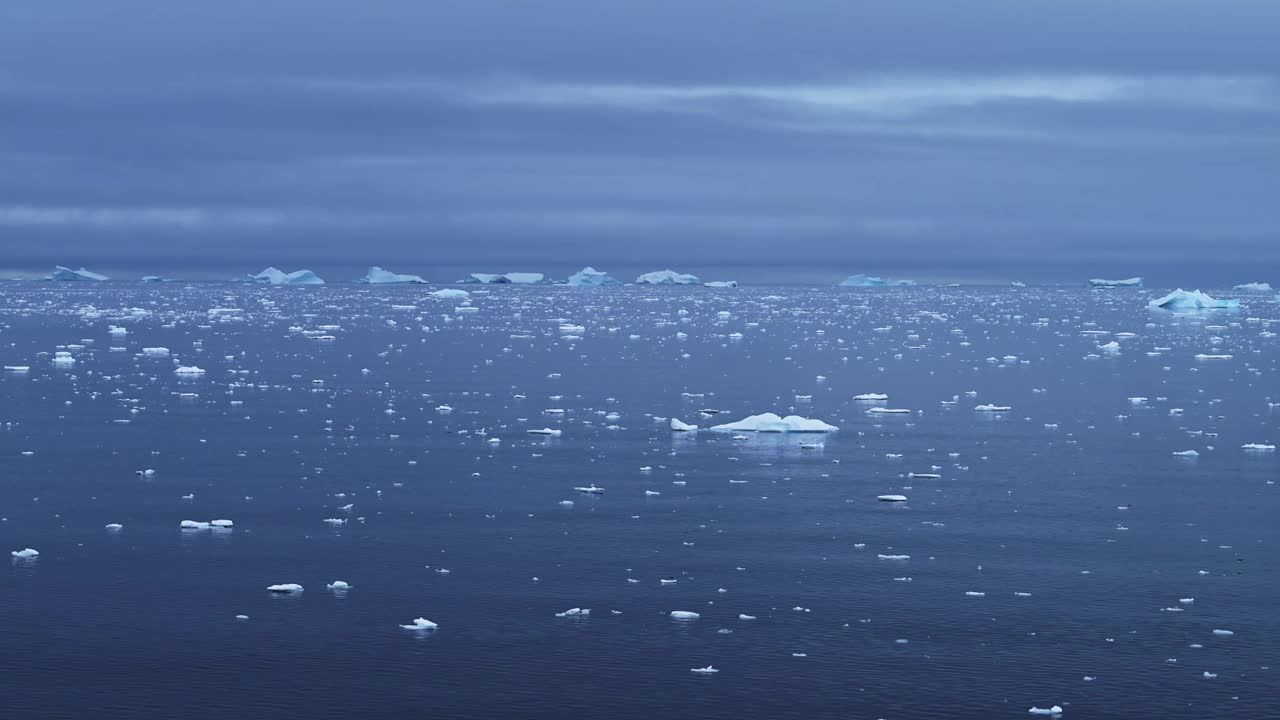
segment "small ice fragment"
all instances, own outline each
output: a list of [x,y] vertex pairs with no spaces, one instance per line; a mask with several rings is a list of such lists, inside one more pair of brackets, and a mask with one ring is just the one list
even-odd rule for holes
[[295,593],[303,591],[303,586],[296,583],[288,583],[284,584],[280,584],[272,585],[267,588],[270,592],[277,593]]
[[419,617],[413,620],[411,624],[403,624],[399,626],[404,629],[415,630],[422,630],[426,631],[430,630],[434,630],[438,628],[438,624],[424,618]]
[[695,620],[700,618],[700,614],[695,612],[687,611],[673,611],[669,614],[672,619],[683,620]]

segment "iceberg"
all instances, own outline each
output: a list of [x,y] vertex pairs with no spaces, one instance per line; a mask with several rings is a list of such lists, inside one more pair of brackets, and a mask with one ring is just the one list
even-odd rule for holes
[[1239,300],[1217,300],[1198,290],[1188,292],[1179,288],[1163,297],[1149,302],[1149,307],[1176,310],[1229,309],[1239,308]]
[[1274,292],[1273,288],[1268,283],[1262,282],[1252,282],[1234,286],[1232,290],[1243,292],[1260,292],[1267,293]]
[[568,278],[567,282],[568,286],[581,287],[610,286],[623,284],[620,281],[610,276],[606,272],[597,271],[591,267],[586,267]]
[[695,620],[701,617],[699,613],[688,611],[671,611],[669,616],[673,619],[682,620]]
[[704,286],[710,288],[734,288],[738,287],[738,281],[711,281],[704,283]]
[[535,284],[543,282],[545,276],[541,273],[509,273],[503,274],[473,273],[466,278],[458,282],[465,283],[502,284]]
[[250,281],[274,285],[315,285],[324,284],[323,280],[312,271],[304,269],[289,273],[284,272],[273,267],[269,267],[257,274],[249,276]]
[[733,423],[711,426],[710,431],[731,432],[799,433],[830,432],[838,430],[837,426],[830,425],[822,421],[793,415],[783,418],[773,413],[756,414]]
[[1095,288],[1119,288],[1124,287],[1139,288],[1143,288],[1143,278],[1138,277],[1120,280],[1096,279],[1091,279],[1087,281],[1088,287]]
[[1041,708],[1034,706],[1029,709],[1029,714],[1038,715],[1059,715],[1063,714],[1063,710],[1059,705],[1054,705],[1049,708]]
[[668,269],[642,274],[635,279],[636,284],[669,285],[692,285],[701,284],[701,282],[695,275],[678,273]]
[[36,550],[31,548],[26,548],[21,550],[11,552],[12,556],[19,559],[33,559],[39,556],[40,553]]
[[459,300],[469,300],[471,294],[466,291],[458,289],[447,288],[428,293],[433,297],[438,299]]
[[376,266],[369,268],[367,274],[358,282],[369,284],[426,284],[426,281],[418,275],[398,274],[388,271]]
[[141,282],[148,283],[164,282],[167,280],[160,276],[144,276],[141,278]]
[[303,586],[296,583],[288,583],[284,584],[279,584],[268,586],[268,591],[275,593],[283,593],[287,594],[291,593],[295,593],[303,591]]
[[893,280],[870,276],[863,274],[856,274],[848,277],[839,284],[840,287],[882,287],[905,286],[913,286],[917,284],[912,280]]
[[685,423],[674,417],[670,419],[670,427],[672,431],[681,432],[692,432],[698,430],[698,426]]
[[400,627],[404,629],[415,630],[422,630],[426,631],[438,629],[438,624],[424,618],[419,617],[413,620],[411,624],[402,624]]
[[55,281],[107,281],[107,277],[87,270],[83,268],[77,270],[73,270],[63,266],[55,266],[54,272],[48,278]]

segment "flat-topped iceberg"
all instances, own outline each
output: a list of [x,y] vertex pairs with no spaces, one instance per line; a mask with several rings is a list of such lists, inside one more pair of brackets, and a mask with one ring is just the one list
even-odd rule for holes
[[840,287],[882,287],[905,286],[914,286],[916,283],[912,280],[895,280],[869,276],[865,274],[856,274],[848,277],[839,284]]
[[730,280],[731,281],[711,281],[704,283],[704,287],[715,288],[734,288],[738,287],[738,282]]
[[1097,279],[1091,279],[1086,282],[1088,286],[1094,288],[1119,288],[1124,287],[1139,288],[1143,288],[1143,278],[1139,277],[1119,280]]
[[56,266],[53,272],[48,278],[55,281],[107,281],[107,277],[87,270],[82,267],[78,270],[73,270],[63,266]]
[[695,275],[678,273],[668,269],[641,274],[634,280],[638,284],[667,285],[692,285],[701,284],[701,281]]
[[370,268],[365,276],[359,280],[359,282],[369,284],[426,284],[427,281],[417,275],[399,274],[388,271],[376,266]]
[[1252,282],[1237,285],[1233,287],[1233,290],[1243,292],[1262,292],[1266,293],[1275,292],[1269,283],[1261,282]]
[[454,288],[446,288],[428,293],[433,297],[438,299],[461,300],[469,300],[471,294],[466,291]]
[[250,281],[274,285],[315,285],[324,284],[323,280],[312,271],[305,269],[287,273],[273,267],[269,267],[259,273],[250,277]]
[[1149,307],[1176,310],[1229,309],[1239,308],[1239,300],[1217,300],[1198,290],[1192,291],[1185,291],[1179,288],[1163,297],[1149,302]]
[[793,415],[784,418],[772,413],[757,414],[733,423],[711,426],[710,431],[731,432],[796,433],[823,433],[837,431],[837,427],[819,420]]
[[503,274],[473,273],[459,282],[466,283],[499,284],[537,284],[543,282],[545,276],[541,273],[509,273]]
[[583,287],[607,286],[622,285],[621,281],[618,280],[601,271],[598,271],[591,267],[586,267],[568,278],[567,282],[568,286]]

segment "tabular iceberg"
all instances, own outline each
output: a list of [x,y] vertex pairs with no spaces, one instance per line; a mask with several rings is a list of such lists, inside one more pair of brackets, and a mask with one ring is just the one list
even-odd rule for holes
[[635,281],[638,284],[671,285],[692,285],[701,284],[700,279],[691,274],[681,274],[668,269],[666,270],[656,271],[643,274],[637,277]]
[[587,267],[582,270],[570,276],[567,282],[568,286],[583,287],[606,286],[621,285],[622,282],[610,276],[605,272],[597,271],[591,267]]
[[710,431],[731,432],[799,433],[830,432],[838,430],[837,426],[830,425],[822,421],[793,415],[784,418],[772,413],[757,414],[733,423],[711,426]]
[[388,271],[376,266],[370,268],[365,276],[358,281],[362,283],[373,284],[426,284],[426,281],[418,275],[398,274]]
[[251,281],[276,285],[315,285],[324,284],[323,280],[312,271],[304,269],[289,273],[285,273],[273,267],[269,267],[259,273],[250,277]]
[[107,281],[107,277],[87,270],[83,268],[77,270],[73,270],[63,266],[55,266],[54,272],[50,275],[49,279],[56,281]]
[[856,274],[848,277],[838,285],[841,287],[881,287],[904,286],[914,286],[916,283],[912,280],[893,280],[870,276],[863,274]]
[[1088,286],[1092,288],[1119,288],[1124,287],[1139,288],[1143,288],[1143,279],[1140,277],[1118,280],[1096,279],[1091,279],[1087,281]]
[[468,277],[458,282],[465,283],[500,284],[535,284],[543,282],[545,276],[541,273],[509,273],[503,274],[473,273]]
[[1269,283],[1261,282],[1251,282],[1234,286],[1233,290],[1244,292],[1262,292],[1266,293],[1275,292]]
[[1230,309],[1239,308],[1239,300],[1217,300],[1198,290],[1188,292],[1179,288],[1163,297],[1149,302],[1149,307],[1154,308],[1185,310],[1220,309]]

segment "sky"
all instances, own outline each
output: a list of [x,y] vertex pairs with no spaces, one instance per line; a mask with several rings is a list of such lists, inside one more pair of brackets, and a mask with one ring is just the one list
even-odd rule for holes
[[1280,3],[1264,0],[1011,0],[838,2],[825,0],[359,0],[0,0],[0,275],[61,264],[99,268],[241,275],[266,266],[343,268],[354,276],[372,264],[431,277],[467,270],[569,272],[578,267],[712,269],[726,277],[810,277],[823,282],[860,271],[906,277],[1074,281],[1084,277],[1144,275],[1162,285],[1280,280]]

